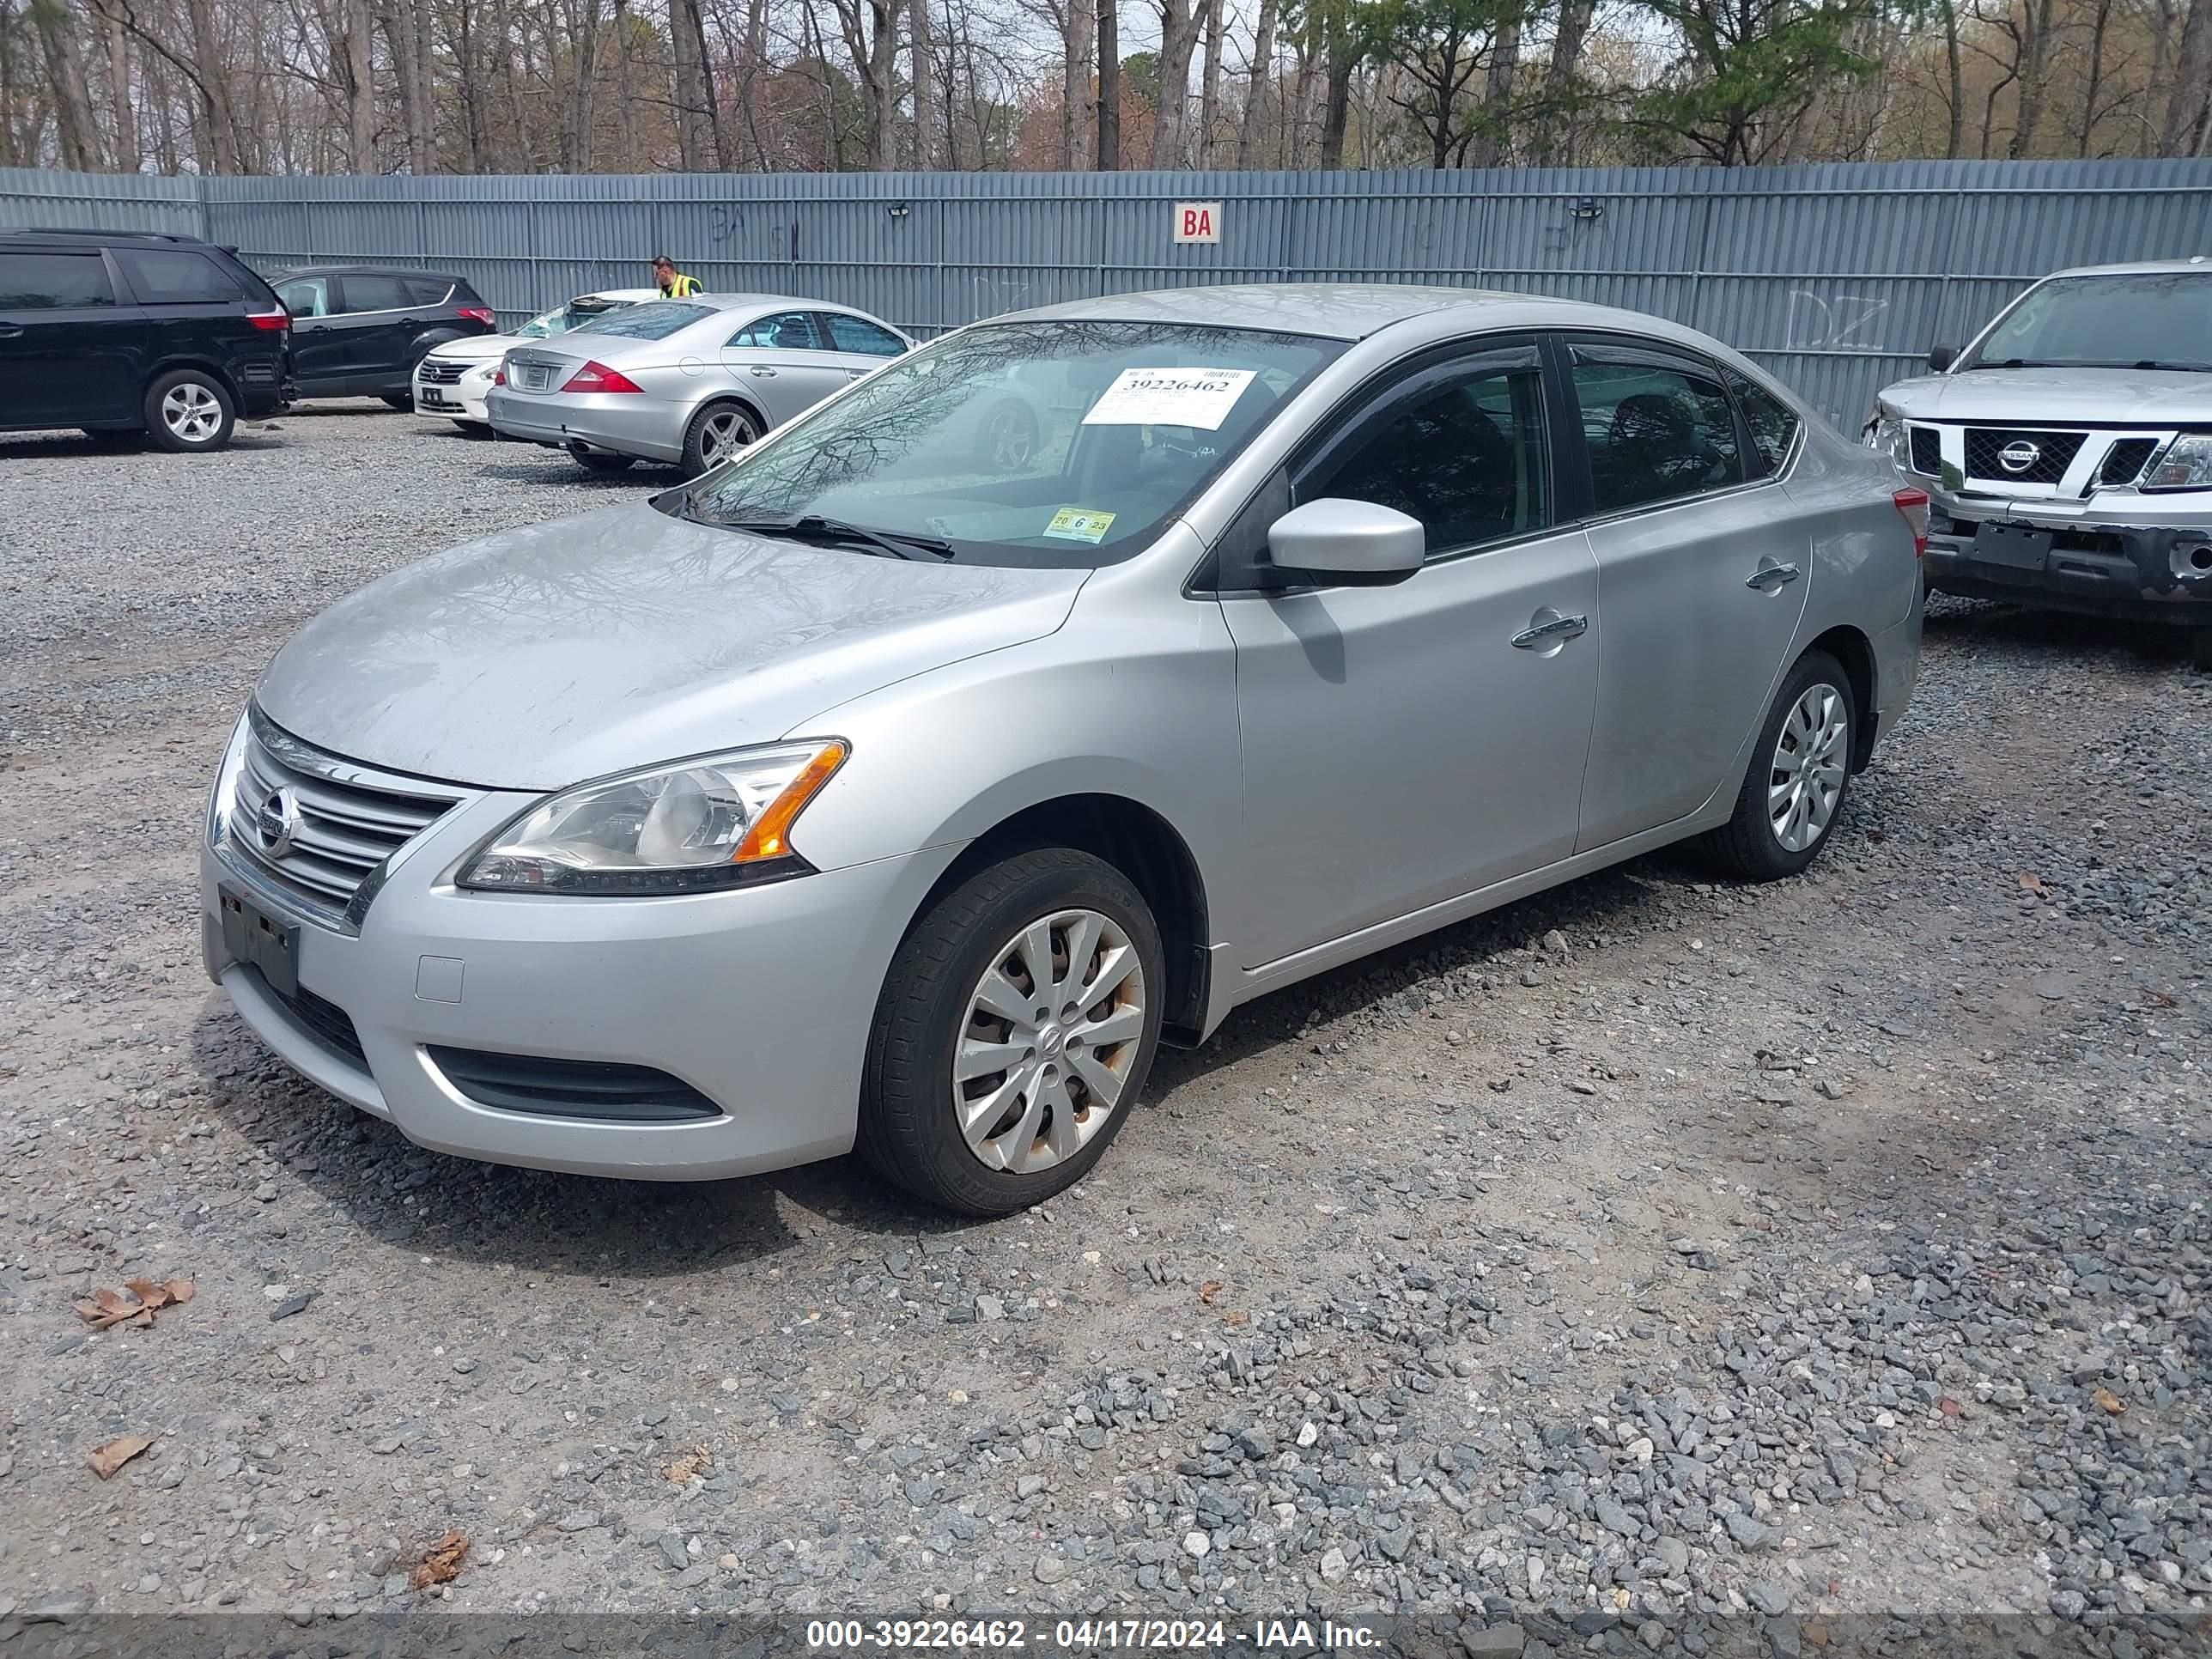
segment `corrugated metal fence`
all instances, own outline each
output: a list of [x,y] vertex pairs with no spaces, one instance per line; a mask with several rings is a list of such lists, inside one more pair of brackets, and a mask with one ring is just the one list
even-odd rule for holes
[[[258,265],[369,259],[427,264],[464,275],[504,314],[521,316],[577,291],[645,283],[649,255],[665,249],[711,289],[796,292],[854,304],[924,334],[1014,308],[1132,289],[1235,281],[1328,280],[1437,283],[1530,290],[1650,311],[1692,325],[1749,352],[1840,423],[1855,424],[1880,386],[1912,369],[1934,342],[1962,339],[2027,282],[2063,265],[2212,252],[2212,161],[1838,164],[1760,169],[1568,169],[1334,173],[874,174],[148,179],[0,170],[0,222],[193,230],[236,247]],[[1175,206],[1190,201],[1219,202],[1218,244],[1176,244]]]

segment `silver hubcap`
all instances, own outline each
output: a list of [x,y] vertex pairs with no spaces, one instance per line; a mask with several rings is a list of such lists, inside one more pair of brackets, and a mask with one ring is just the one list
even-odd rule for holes
[[1821,683],[1808,688],[1793,706],[1782,726],[1771,764],[1768,817],[1778,842],[1787,852],[1802,852],[1817,842],[1829,829],[1843,792],[1848,760],[1848,716],[1846,702],[1837,688]]
[[1022,466],[1029,460],[1034,442],[1030,417],[1021,408],[1010,406],[999,409],[988,418],[986,427],[987,450],[992,465],[1005,471]]
[[953,1109],[968,1147],[988,1168],[1023,1174],[1049,1168],[1074,1155],[1103,1127],[1119,1103],[1140,1048],[1145,1029],[1146,987],[1137,953],[1124,932],[1104,915],[1071,908],[1032,921],[1003,945],[970,995],[950,1080]]
[[164,424],[176,436],[190,441],[202,441],[213,436],[221,425],[221,403],[209,388],[193,382],[174,386],[165,394],[161,406]]
[[702,454],[708,465],[717,465],[751,442],[755,436],[750,423],[743,415],[732,410],[723,410],[709,415],[702,429]]

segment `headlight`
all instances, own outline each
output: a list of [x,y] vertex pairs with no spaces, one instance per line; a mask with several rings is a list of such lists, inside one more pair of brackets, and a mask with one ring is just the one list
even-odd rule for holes
[[2139,488],[2148,489],[2179,489],[2212,487],[2212,433],[2187,433],[2179,435],[2150,465]]
[[1879,408],[1864,429],[1864,440],[1869,447],[1902,465],[1906,456],[1905,424],[1899,416]]
[[206,817],[206,833],[210,844],[221,839],[229,814],[235,804],[238,779],[243,765],[251,716],[241,714],[228,740],[210,793]]
[[481,890],[629,896],[672,895],[715,890],[805,873],[811,868],[790,843],[791,824],[848,757],[848,747],[840,739],[817,739],[684,762],[589,783],[545,799],[510,822],[465,860],[454,878],[461,887]]

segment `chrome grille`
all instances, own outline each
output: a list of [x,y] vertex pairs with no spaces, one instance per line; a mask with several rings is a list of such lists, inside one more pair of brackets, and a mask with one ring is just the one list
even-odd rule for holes
[[233,847],[266,876],[326,921],[338,919],[371,872],[464,798],[465,792],[450,786],[377,771],[324,752],[283,732],[256,714],[246,746],[227,837]]
[[417,378],[422,383],[434,385],[456,385],[464,375],[469,365],[462,362],[427,358],[418,365]]
[[2081,431],[2028,430],[1969,427],[1965,434],[1966,476],[1988,481],[2018,483],[2055,484],[2063,477],[2088,434]]
[[2158,446],[2156,439],[2144,438],[2122,438],[2110,447],[2100,471],[2099,483],[2107,485],[2132,483],[2141,474]]
[[1923,476],[1938,477],[1942,471],[1940,432],[1934,427],[1914,425],[1910,428],[1910,448],[1912,471]]

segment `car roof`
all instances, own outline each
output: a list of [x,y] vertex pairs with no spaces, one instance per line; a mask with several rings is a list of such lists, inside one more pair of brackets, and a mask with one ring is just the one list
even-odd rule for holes
[[282,281],[316,276],[356,274],[402,276],[423,276],[455,284],[462,283],[465,279],[449,272],[412,266],[361,263],[357,264],[319,264],[288,267],[270,274],[270,281]]
[[2190,257],[2069,268],[2050,273],[2044,280],[2090,276],[2141,275],[2193,271],[2212,276],[2212,256],[2199,254]]
[[74,239],[100,242],[127,243],[167,243],[200,248],[217,246],[187,234],[150,231],[112,230],[64,227],[0,227],[0,240],[51,240]]
[[574,295],[561,304],[573,304],[580,301],[605,301],[628,303],[641,303],[662,297],[657,287],[595,290]]
[[1633,331],[1702,347],[1711,344],[1705,335],[1655,316],[1596,305],[1512,291],[1372,283],[1308,283],[1204,286],[1107,295],[994,317],[988,321],[1081,320],[1174,323],[1279,331],[1354,342],[1412,319],[1451,312],[1464,313],[1469,327],[1571,328],[1579,326]]

